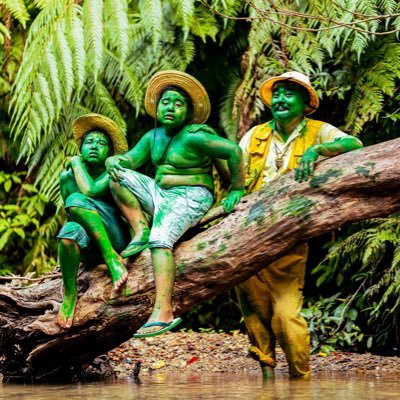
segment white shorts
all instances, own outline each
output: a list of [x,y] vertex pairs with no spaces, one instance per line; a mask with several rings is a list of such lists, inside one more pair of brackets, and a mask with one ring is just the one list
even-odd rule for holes
[[149,248],[168,248],[172,249],[177,240],[190,228],[196,225],[211,207],[213,203],[213,195],[207,188],[200,186],[179,186],[168,189],[164,189],[157,185],[154,179],[132,170],[128,170],[123,175],[120,181],[121,186],[128,188],[136,197],[144,211],[153,217],[153,219],[149,241]]

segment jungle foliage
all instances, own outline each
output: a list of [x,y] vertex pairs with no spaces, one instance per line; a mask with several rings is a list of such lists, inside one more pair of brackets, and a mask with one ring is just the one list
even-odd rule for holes
[[[77,153],[70,129],[73,119],[86,112],[98,112],[113,118],[120,126],[132,145],[152,124],[144,114],[143,99],[149,77],[158,70],[173,68],[191,72],[204,83],[210,94],[213,108],[210,124],[219,127],[222,135],[236,141],[251,126],[268,118],[268,111],[257,96],[258,86],[267,77],[294,69],[308,74],[322,101],[315,116],[359,136],[367,145],[398,136],[400,63],[400,4],[395,0],[304,0],[284,1],[244,0],[0,0],[0,164],[3,171],[0,176],[0,244],[3,273],[45,272],[55,264],[55,233],[62,222],[58,181],[64,158]],[[315,327],[315,344],[340,345],[347,341],[364,341],[373,336],[373,344],[380,344],[390,337],[393,342],[400,283],[397,245],[400,233],[390,225],[399,219],[395,216],[347,228],[356,235],[332,244],[332,253],[316,271],[322,294],[327,296],[312,303],[305,315]],[[327,331],[336,333],[344,327],[349,328],[341,343],[330,343]],[[352,243],[363,236],[359,253]],[[380,229],[391,237],[385,239],[377,233]],[[345,276],[346,287],[337,283]],[[325,320],[326,332],[319,331]],[[330,287],[336,280],[338,288],[334,290]]]

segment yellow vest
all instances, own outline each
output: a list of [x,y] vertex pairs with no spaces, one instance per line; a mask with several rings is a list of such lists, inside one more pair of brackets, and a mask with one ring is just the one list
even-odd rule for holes
[[[262,186],[264,166],[268,155],[271,143],[273,130],[270,125],[270,121],[255,127],[250,141],[249,152],[249,161],[246,172],[246,188],[248,193],[254,192]],[[302,156],[309,147],[316,144],[319,131],[324,122],[310,119],[306,119],[305,133],[301,133],[296,137],[291,145],[290,159],[287,168],[279,172],[283,174],[297,167]]]

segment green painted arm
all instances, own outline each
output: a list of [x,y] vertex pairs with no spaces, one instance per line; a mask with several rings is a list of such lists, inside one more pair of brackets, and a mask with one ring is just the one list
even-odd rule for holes
[[102,197],[108,192],[109,182],[109,177],[106,171],[99,175],[95,181],[89,173],[81,157],[77,156],[73,156],[70,161],[70,165],[74,174],[75,180],[79,190],[84,195],[95,198],[98,197]]
[[297,168],[295,170],[295,180],[299,182],[306,181],[314,174],[315,164],[319,156],[331,157],[334,156],[363,147],[361,143],[354,137],[346,137],[333,142],[326,142],[328,143],[314,145],[308,148],[302,157]]
[[133,148],[126,153],[122,155],[116,155],[108,158],[105,163],[107,171],[110,176],[112,180],[117,181],[120,179],[120,172],[123,173],[126,169],[130,169],[134,170],[142,165],[150,159],[151,155],[150,143],[150,139],[153,133],[153,129],[145,134]]
[[231,178],[231,187],[230,192],[222,203],[225,211],[229,212],[233,211],[235,205],[239,203],[241,198],[244,194],[245,177],[243,160],[241,148],[236,144],[226,139],[203,132],[199,132],[193,135],[190,135],[189,141],[192,148],[200,155],[207,155],[214,159],[218,159],[227,160],[228,167]]

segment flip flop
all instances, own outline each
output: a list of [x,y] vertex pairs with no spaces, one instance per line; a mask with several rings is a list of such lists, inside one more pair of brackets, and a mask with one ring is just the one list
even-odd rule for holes
[[161,329],[154,332],[144,333],[137,333],[132,336],[135,338],[139,338],[152,337],[166,332],[170,330],[182,322],[182,319],[178,317],[178,318],[173,319],[172,321],[168,323],[156,321],[152,322],[145,323],[142,327],[143,328],[152,327],[154,326],[161,327]]
[[147,248],[148,248],[148,242],[137,241],[133,241],[128,244],[128,245],[121,253],[121,257],[126,258],[139,253]]

